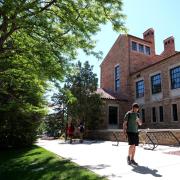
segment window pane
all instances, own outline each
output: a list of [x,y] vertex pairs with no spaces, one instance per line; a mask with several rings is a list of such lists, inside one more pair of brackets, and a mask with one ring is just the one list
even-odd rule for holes
[[136,97],[139,98],[144,96],[144,80],[143,80],[136,82]]
[[150,47],[146,46],[145,47],[145,54],[150,55]]
[[145,53],[144,52],[144,46],[141,44],[139,44],[139,52]]
[[151,82],[152,94],[153,94],[161,92],[161,76],[162,75],[158,74],[151,77]]
[[120,87],[120,80],[118,79],[119,80],[115,80],[115,91],[119,91]]
[[177,108],[177,104],[173,104],[172,106],[173,114],[173,121],[178,121]]
[[115,67],[115,79],[119,79],[120,77],[120,69],[119,65]]
[[177,67],[170,70],[171,82],[171,89],[173,89],[180,88],[180,66]]
[[113,106],[109,106],[109,124],[113,125],[117,125],[117,122],[118,118],[117,120],[118,114],[118,108]]
[[153,122],[156,122],[156,110],[154,106],[152,109],[152,118]]
[[142,122],[145,123],[145,109],[142,109]]
[[163,112],[163,106],[160,106],[159,108],[159,112],[160,122],[163,122],[164,121]]
[[115,91],[119,91],[120,87],[120,66],[119,65],[115,67],[115,82],[114,80],[115,84]]
[[132,42],[132,50],[137,51],[137,43],[133,41]]

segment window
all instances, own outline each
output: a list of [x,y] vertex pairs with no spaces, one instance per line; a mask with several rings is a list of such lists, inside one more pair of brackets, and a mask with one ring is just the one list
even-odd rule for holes
[[139,52],[144,53],[144,45],[140,44],[139,45]]
[[145,53],[146,55],[150,55],[150,47],[146,46],[145,47]]
[[144,80],[139,80],[141,81],[136,82],[136,97],[139,98],[144,96]]
[[152,94],[155,94],[161,92],[161,75],[159,74],[157,74],[151,77],[151,82]]
[[145,123],[145,109],[142,109],[141,113],[142,111],[142,123]]
[[131,43],[131,47],[133,51],[135,51],[148,55],[152,54],[151,53],[151,51],[150,47],[136,42],[132,41]]
[[112,125],[117,125],[118,123],[118,107],[113,106],[109,106],[109,124]]
[[160,120],[159,118],[160,122],[162,122],[164,121],[163,112],[163,106],[159,106],[159,116]]
[[178,121],[177,107],[177,104],[172,104],[173,117],[173,121]]
[[155,122],[156,122],[156,108],[154,106],[152,109],[152,121]]
[[180,66],[176,67],[170,70],[171,84],[171,89],[173,89],[180,88]]
[[115,81],[115,91],[119,91],[120,89],[120,80],[118,79],[116,80]]
[[132,42],[132,50],[137,51],[137,43],[133,41]]
[[118,64],[115,68],[115,91],[119,91],[120,89],[120,67]]

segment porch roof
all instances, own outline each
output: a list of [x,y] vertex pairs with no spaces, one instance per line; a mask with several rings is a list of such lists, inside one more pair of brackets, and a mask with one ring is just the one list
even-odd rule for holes
[[112,92],[109,91],[102,88],[98,88],[96,92],[98,93],[96,94],[100,94],[102,99],[114,100],[121,101],[127,101],[129,100],[125,97],[122,97],[122,96],[116,93]]

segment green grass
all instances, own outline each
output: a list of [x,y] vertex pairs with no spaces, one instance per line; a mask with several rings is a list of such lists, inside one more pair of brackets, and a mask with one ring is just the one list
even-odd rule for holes
[[37,146],[32,146],[34,147],[18,150],[12,150],[0,151],[0,180],[104,180],[106,179],[98,176],[92,172],[73,163],[68,160],[62,158],[44,149]]

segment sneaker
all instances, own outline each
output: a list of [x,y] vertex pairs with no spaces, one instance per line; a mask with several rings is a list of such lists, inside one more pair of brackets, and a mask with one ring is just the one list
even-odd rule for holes
[[130,165],[131,165],[132,162],[131,161],[129,155],[127,158],[127,164]]
[[138,163],[133,160],[131,160],[131,164],[137,166],[138,166]]

